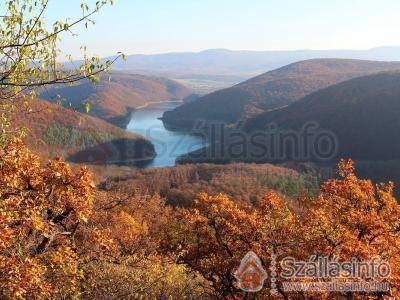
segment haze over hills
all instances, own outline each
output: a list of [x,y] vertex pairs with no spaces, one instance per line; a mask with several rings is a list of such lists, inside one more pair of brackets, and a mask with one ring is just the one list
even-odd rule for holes
[[134,72],[140,74],[157,75],[178,80],[193,89],[198,93],[203,95],[219,89],[223,89],[255,76],[266,72],[298,61],[319,58],[339,58],[388,61],[400,61],[400,47],[379,47],[367,50],[308,50],[286,51],[238,51],[223,49],[211,49],[199,52],[182,52],[147,55],[140,54],[134,55],[128,55],[126,61],[117,61],[113,67],[116,70],[120,70]]
[[[153,145],[142,136],[123,130],[100,119],[65,108],[59,105],[53,104],[41,99],[34,99],[28,101],[28,106],[30,110],[25,111],[21,110],[12,114],[11,119],[14,128],[25,128],[28,132],[26,141],[31,148],[43,157],[50,158],[55,157],[63,157],[72,161],[77,162],[100,164],[106,164],[112,162],[131,161],[152,158],[155,154]],[[24,101],[20,100],[16,104],[23,108],[23,102],[28,100],[24,98]]]
[[71,103],[73,107],[77,108],[84,112],[83,103],[89,102],[91,108],[89,114],[100,118],[123,128],[125,128],[130,119],[131,112],[135,109],[153,102],[182,100],[192,95],[192,91],[183,85],[175,81],[159,77],[129,74],[118,72],[112,72],[112,73],[102,76],[100,81],[95,84],[87,80],[73,86],[58,86],[40,93],[41,98],[51,101],[58,101],[57,95],[64,99],[66,104]]
[[191,129],[198,120],[224,122],[230,124],[260,114],[266,111],[285,106],[302,98],[311,93],[334,84],[353,78],[382,71],[400,69],[400,62],[385,62],[342,59],[313,59],[299,62],[265,73],[229,88],[214,92],[200,98],[196,101],[182,105],[174,110],[164,114],[163,119],[166,124],[179,128]]
[[237,51],[225,49],[211,49],[199,52],[168,53],[151,55],[128,55],[126,61],[118,61],[113,65],[113,69],[120,70],[143,72],[149,72],[155,74],[168,74],[172,77],[184,77],[191,74],[223,75],[243,77],[249,78],[267,71],[278,68],[297,61],[318,58],[339,58],[394,61],[400,59],[400,47],[380,47],[367,50],[307,50],[285,51]]
[[[211,49],[198,52],[178,52],[144,55],[146,54],[139,54],[127,55],[125,60],[117,60],[112,67],[113,70],[150,76],[159,76],[177,80],[193,90],[197,94],[203,95],[232,86],[253,77],[271,70],[296,62],[304,60],[320,58],[338,58],[372,60],[393,61],[400,61],[400,47],[379,47],[366,50],[307,50],[285,51],[257,51],[218,49]],[[103,60],[110,59],[115,57],[110,57]],[[73,67],[67,63],[66,66]]]

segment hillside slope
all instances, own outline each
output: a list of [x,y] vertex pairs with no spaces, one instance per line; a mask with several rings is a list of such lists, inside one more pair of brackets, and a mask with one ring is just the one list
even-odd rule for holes
[[400,62],[383,62],[341,59],[315,59],[295,63],[250,79],[233,87],[218,91],[202,97],[194,102],[185,104],[170,112],[166,112],[163,117],[166,124],[181,128],[190,129],[197,120],[216,121],[230,123],[257,115],[269,110],[285,106],[298,100],[313,92],[349,79],[382,71],[400,69]]
[[40,95],[41,98],[51,101],[56,101],[59,94],[66,103],[71,103],[73,107],[84,110],[81,105],[86,102],[90,103],[91,108],[90,114],[114,124],[120,127],[125,128],[129,120],[130,112],[136,108],[152,102],[182,100],[193,94],[190,90],[178,82],[164,78],[114,72],[107,75],[102,76],[100,81],[94,85],[88,81],[84,81],[74,86],[63,86],[43,91]]
[[56,156],[61,156],[75,162],[98,164],[119,163],[125,163],[151,159],[154,155],[154,148],[152,144],[143,137],[123,130],[104,121],[48,102],[40,99],[28,100],[27,109],[21,109],[26,106],[22,102],[17,104],[18,109],[11,116],[13,127],[18,128],[24,128],[29,132],[25,140],[33,150],[42,156],[48,158]]
[[264,129],[267,124],[273,123],[284,129],[300,130],[308,122],[315,122],[322,130],[330,130],[336,136],[338,149],[337,157],[350,157],[360,160],[383,160],[400,159],[400,76],[400,72],[384,72],[353,79],[333,86],[312,94],[297,102],[287,107],[266,113],[248,121],[245,127],[246,131],[251,132]]

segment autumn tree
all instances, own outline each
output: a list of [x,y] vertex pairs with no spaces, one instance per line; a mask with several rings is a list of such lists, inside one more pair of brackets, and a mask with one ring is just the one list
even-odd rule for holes
[[[263,199],[252,205],[241,204],[222,194],[214,196],[201,194],[195,202],[192,208],[176,210],[177,215],[169,224],[161,250],[165,253],[174,255],[177,261],[200,273],[209,282],[217,297],[241,299],[247,297],[238,287],[234,274],[245,254],[251,250],[260,257],[265,268],[269,268],[273,254],[277,261],[277,294],[271,295],[269,288],[270,282],[266,282],[263,290],[256,295],[263,299],[290,298],[361,298],[365,296],[381,300],[386,296],[398,296],[399,281],[400,239],[400,207],[393,195],[393,183],[374,185],[370,180],[360,179],[355,175],[353,162],[342,160],[338,167],[338,178],[326,181],[321,187],[317,196],[305,196],[296,201],[275,193],[268,193]],[[376,280],[387,281],[390,285],[390,292],[352,293],[327,293],[288,292],[283,289],[282,281],[287,281],[278,276],[283,267],[279,263],[281,259],[288,256],[301,260],[307,260],[311,257],[339,257],[340,261],[369,261],[377,257],[390,264],[391,274],[389,278]],[[362,277],[351,279],[359,281],[371,281]]]
[[[228,297],[239,298],[243,296],[243,292],[238,287],[234,275],[243,257],[251,250],[259,255],[264,265],[268,265],[272,254],[279,256],[289,255],[297,242],[298,233],[296,229],[298,221],[291,207],[275,193],[269,193],[254,206],[235,203],[233,200],[222,194],[212,196],[202,193],[194,203],[194,207],[189,209],[181,209],[177,212],[177,216],[170,223],[170,231],[166,234],[163,246],[164,251],[175,254],[177,262],[184,264],[198,272],[209,281],[217,297]],[[269,291],[265,289],[262,294],[267,296]]]
[[[109,69],[112,63],[123,54],[117,54],[114,59],[102,61],[97,57],[88,55],[85,45],[81,47],[82,51],[81,63],[72,63],[73,57],[67,53],[61,53],[59,46],[61,41],[65,34],[74,35],[75,26],[83,25],[87,27],[94,22],[92,17],[108,4],[113,4],[113,0],[97,0],[93,5],[89,5],[85,2],[80,3],[82,14],[76,18],[60,19],[48,24],[46,22],[46,15],[50,0],[11,0],[0,3],[0,132],[0,144],[7,135],[13,135],[20,132],[12,127],[9,122],[10,111],[17,109],[19,113],[31,110],[29,106],[23,107],[16,107],[14,103],[16,99],[29,95],[34,97],[38,89],[43,89],[50,85],[61,84],[73,84],[81,79],[97,80],[100,73]],[[87,110],[91,109],[88,103],[83,103]],[[68,66],[59,62],[67,59]]]
[[33,154],[18,140],[11,140],[0,152],[0,283],[0,298],[48,298],[73,296],[78,293],[81,274],[75,236],[81,224],[87,221],[91,214],[94,191],[94,187],[87,169],[81,168],[75,172],[61,160],[50,161],[47,165],[43,167],[39,158]]
[[[85,78],[96,81],[96,75],[105,70],[111,65],[112,61],[101,62],[99,58],[89,57],[84,46],[82,63],[77,68],[68,68],[59,63],[61,55],[59,44],[64,33],[73,34],[71,30],[79,24],[87,26],[94,21],[90,18],[107,4],[112,4],[113,0],[100,0],[90,7],[87,3],[81,2],[82,15],[74,19],[58,20],[50,24],[46,24],[46,13],[50,0],[12,0],[0,3],[0,209],[0,298],[64,298],[73,297],[79,294],[79,284],[82,277],[81,263],[90,256],[94,258],[93,249],[102,250],[106,246],[105,242],[96,247],[98,241],[107,240],[103,233],[95,228],[86,228],[85,235],[80,234],[81,224],[86,222],[91,215],[94,187],[87,169],[83,168],[75,171],[61,160],[53,160],[46,165],[36,156],[19,140],[14,138],[16,132],[11,131],[11,125],[7,117],[10,110],[17,109],[14,105],[14,99],[28,95],[35,96],[36,89],[59,83],[70,84]],[[94,241],[89,249],[83,250],[84,240],[89,237]]]
[[[96,192],[87,168],[75,170],[61,160],[54,160],[46,164],[36,156],[19,140],[13,138],[16,132],[10,132],[11,125],[7,117],[9,111],[17,108],[14,100],[28,95],[35,96],[37,89],[56,84],[71,84],[82,79],[96,80],[98,74],[108,69],[119,54],[111,61],[102,61],[96,57],[89,57],[83,46],[83,60],[80,66],[72,68],[59,63],[61,53],[58,47],[62,34],[69,33],[79,24],[90,25],[94,21],[90,18],[107,4],[112,4],[113,0],[99,0],[93,7],[81,2],[82,16],[75,19],[59,20],[51,24],[45,24],[45,15],[50,0],[12,0],[0,5],[0,114],[0,298],[59,299],[82,297],[93,298],[155,297],[162,298],[199,299],[203,292],[202,279],[182,265],[178,265],[167,257],[162,257],[156,252],[162,231],[170,211],[160,198],[141,199],[137,196]],[[97,206],[93,209],[94,199]],[[72,63],[72,56],[67,59]]]
[[[320,195],[311,201],[307,216],[304,222],[304,231],[305,243],[309,255],[324,256],[338,256],[341,261],[351,261],[352,257],[360,261],[367,261],[377,257],[390,263],[391,273],[389,280],[391,290],[390,295],[399,297],[400,235],[400,206],[393,195],[393,183],[375,185],[369,180],[356,178],[354,162],[350,160],[342,160],[338,166],[338,179],[329,180],[322,185]],[[382,298],[386,293],[375,293],[376,298]],[[347,295],[352,298],[358,295],[351,294]],[[358,278],[363,281],[368,279]]]
[[94,213],[89,221],[89,227],[94,226],[100,230],[108,233],[113,242],[112,251],[107,253],[100,259],[88,259],[83,268],[85,278],[82,293],[85,298],[96,299],[202,299],[207,289],[208,283],[198,274],[181,264],[177,264],[171,257],[159,254],[158,250],[163,239],[169,222],[174,219],[173,209],[167,205],[163,199],[156,195],[152,196],[144,196],[137,192],[131,192],[124,190],[109,191],[101,187],[96,196]]
[[74,298],[78,297],[119,299],[128,297],[139,297],[185,299],[201,299],[207,286],[207,282],[194,272],[183,265],[176,264],[170,257],[158,255],[158,249],[168,223],[174,217],[172,208],[166,205],[160,197],[144,197],[122,191],[112,192],[104,190],[97,190],[86,168],[73,169],[61,160],[52,160],[46,164],[35,155],[18,139],[12,139],[0,150],[0,299],[25,299],[38,298],[55,299]]
[[[50,24],[46,24],[46,11],[50,0],[10,0],[0,5],[1,14],[0,19],[0,30],[1,34],[0,45],[0,97],[8,99],[22,91],[34,93],[35,88],[60,83],[72,83],[85,78],[95,80],[97,74],[109,67],[112,61],[101,62],[98,57],[89,57],[86,52],[87,48],[83,47],[83,62],[76,68],[67,68],[58,62],[61,54],[59,46],[63,33],[73,34],[72,30],[80,24],[88,25],[95,22],[90,18],[107,4],[112,4],[114,0],[98,0],[92,8],[85,2],[81,2],[82,15],[74,19],[58,20]],[[65,54],[67,58],[72,59],[71,55]]]

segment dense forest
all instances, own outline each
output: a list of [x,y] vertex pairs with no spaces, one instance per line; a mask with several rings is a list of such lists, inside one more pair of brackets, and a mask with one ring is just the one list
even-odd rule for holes
[[[399,223],[400,207],[393,195],[392,183],[374,186],[371,181],[357,178],[352,161],[341,161],[338,167],[338,178],[326,181],[316,195],[287,196],[270,189],[261,197],[246,201],[238,201],[224,193],[214,194],[201,193],[185,207],[178,205],[171,206],[156,194],[143,194],[138,191],[102,187],[96,188],[86,168],[73,169],[61,160],[50,161],[45,165],[18,140],[13,139],[6,143],[1,152],[0,184],[1,188],[1,270],[0,281],[2,298],[59,298],[80,296],[93,299],[130,297],[195,299],[224,298],[239,299],[246,296],[235,283],[234,274],[242,258],[250,249],[256,252],[267,265],[273,253],[280,259],[288,256],[301,259],[313,254],[338,255],[345,260],[355,257],[361,260],[381,256],[390,261],[392,276],[389,280],[392,295],[397,295],[397,277],[400,253]],[[278,292],[283,298],[296,297],[296,293],[282,291]],[[268,285],[260,293],[261,298],[270,298]],[[373,294],[382,299],[383,293]],[[330,297],[341,298],[339,293]]]

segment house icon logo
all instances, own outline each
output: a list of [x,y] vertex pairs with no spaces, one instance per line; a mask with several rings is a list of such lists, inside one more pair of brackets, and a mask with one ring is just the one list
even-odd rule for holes
[[243,258],[239,267],[235,274],[235,278],[236,278],[239,284],[240,289],[246,292],[256,292],[260,291],[263,287],[265,279],[269,276],[263,267],[260,259],[254,252],[250,251]]

